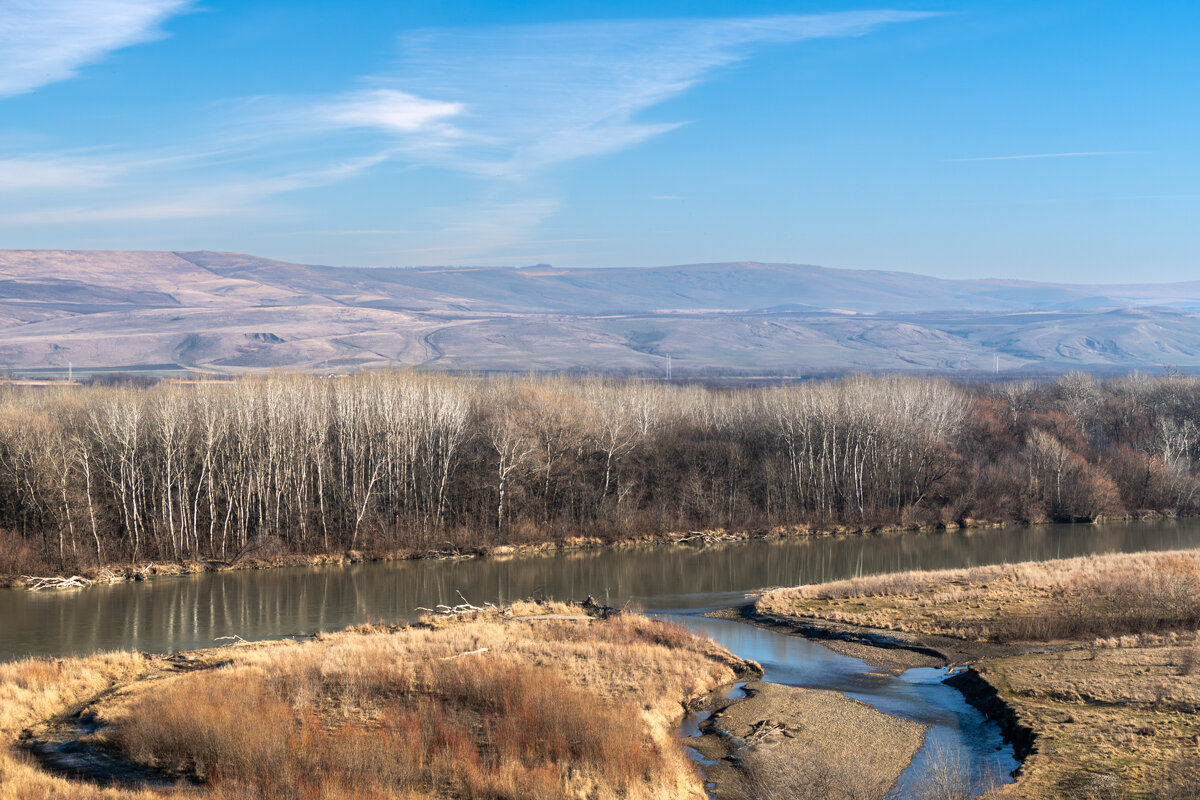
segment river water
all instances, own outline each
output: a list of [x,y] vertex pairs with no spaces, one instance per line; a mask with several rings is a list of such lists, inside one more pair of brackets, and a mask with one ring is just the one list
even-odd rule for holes
[[589,595],[614,606],[630,602],[648,610],[680,610],[722,607],[742,602],[745,591],[898,570],[945,568],[1111,552],[1200,547],[1200,520],[1176,522],[1003,528],[921,534],[912,533],[751,541],[708,546],[651,546],[498,559],[430,560],[198,574],[61,591],[0,590],[0,661],[31,655],[63,656],[117,648],[161,652],[210,646],[216,637],[237,635],[249,640],[333,630],[366,621],[402,620],[415,616],[417,607],[456,601],[456,591],[474,603],[511,601],[537,594],[562,599],[582,599]]
[[578,601],[590,595],[610,605],[631,605],[674,618],[765,666],[767,681],[838,690],[887,712],[916,719],[930,726],[926,748],[902,778],[901,789],[917,778],[932,750],[967,758],[976,770],[1009,771],[1014,765],[1011,750],[1001,746],[999,731],[942,682],[938,670],[912,670],[897,679],[878,676],[865,664],[807,641],[736,622],[700,617],[700,611],[740,604],[748,591],[899,570],[948,568],[1102,553],[1200,547],[1200,521],[1184,521],[1016,527],[949,532],[837,536],[739,542],[707,546],[645,546],[520,557],[377,563],[200,574],[58,592],[0,591],[0,661],[31,655],[60,656],[116,649],[165,652],[211,646],[217,637],[237,635],[250,641],[332,630],[367,621],[395,621],[413,618],[422,606],[456,602],[459,591],[472,603],[512,601],[535,595]]
[[[937,758],[953,764],[981,792],[996,782],[1009,782],[1011,772],[1019,766],[1011,747],[1005,744],[998,726],[988,722],[980,712],[967,704],[961,692],[941,682],[948,674],[942,669],[911,668],[898,677],[881,674],[862,660],[837,653],[816,642],[735,621],[677,612],[659,615],[687,625],[697,632],[706,634],[740,656],[760,662],[764,669],[764,681],[792,686],[838,691],[886,713],[920,722],[927,728],[925,743],[888,796],[889,800],[915,797],[931,762]],[[699,735],[695,715],[680,728],[685,737]],[[709,763],[697,757],[702,769]]]

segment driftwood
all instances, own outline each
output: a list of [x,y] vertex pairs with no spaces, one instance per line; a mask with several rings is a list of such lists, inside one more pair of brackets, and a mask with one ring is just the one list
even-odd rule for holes
[[432,549],[424,551],[420,556],[423,558],[447,560],[473,558],[473,554],[468,552],[464,552],[451,542],[447,540],[448,549],[436,550]]
[[452,660],[468,656],[480,654],[487,652],[491,649],[487,647],[483,647],[476,650],[468,651],[439,659],[443,661]]
[[713,544],[728,541],[732,538],[727,535],[723,536],[709,531],[692,531],[687,534],[672,538],[674,543],[680,543],[701,542],[705,544]]
[[[454,618],[484,612],[496,612],[510,617],[513,611],[508,607],[502,608],[491,602],[485,602],[481,607],[469,602],[461,592],[456,590],[456,594],[462,602],[454,605],[438,604],[434,608],[416,607],[416,611],[422,611],[431,615]],[[595,618],[606,619],[623,614],[623,609],[605,605],[590,596],[579,605],[582,614],[552,614],[521,617],[524,621],[542,621],[560,619],[581,619]]]
[[233,646],[242,643],[246,643],[246,640],[236,634],[232,634],[227,636],[217,637],[212,641],[229,641],[229,644],[223,646]]
[[125,573],[108,567],[105,567],[99,571],[95,579],[95,583],[115,583],[124,581],[128,578]]
[[584,610],[588,616],[603,619],[608,619],[612,617],[619,616],[624,613],[622,609],[600,603],[590,594],[580,606]]
[[777,723],[770,722],[765,720],[760,720],[754,724],[751,733],[746,736],[744,740],[744,745],[750,745],[764,740],[773,734],[781,732],[786,736],[788,734],[784,726]]
[[92,585],[95,581],[78,575],[67,577],[46,577],[22,576],[27,589],[31,591],[39,591],[45,589],[57,589],[80,588]]
[[153,562],[139,567],[132,566],[120,569],[105,567],[101,569],[91,578],[80,575],[43,577],[26,575],[21,576],[26,589],[33,591],[48,589],[64,589],[81,588],[97,584],[117,583],[132,579],[140,579],[152,573],[155,567]]
[[481,606],[477,606],[471,603],[462,595],[461,591],[455,591],[462,602],[456,605],[438,604],[432,609],[425,607],[417,607],[417,610],[444,617],[456,617],[486,611],[500,611],[499,607],[492,603],[486,602]]

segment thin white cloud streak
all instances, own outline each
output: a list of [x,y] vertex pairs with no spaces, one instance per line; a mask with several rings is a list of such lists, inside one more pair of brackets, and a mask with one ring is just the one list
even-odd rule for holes
[[1070,152],[1012,155],[1000,156],[958,158],[950,160],[954,162],[977,162],[1023,160],[1094,157],[1125,155],[1130,153],[1123,151],[1090,151],[1088,152]]
[[330,236],[334,237],[343,236],[394,236],[414,234],[424,232],[417,229],[365,229],[357,230],[352,229],[348,230],[299,230],[283,231],[259,234],[264,237],[319,236],[323,237]]
[[4,214],[0,224],[4,227],[30,227],[48,225],[74,225],[106,222],[148,222],[170,220],[196,219],[234,213],[244,209],[218,192],[211,192],[211,203],[204,197],[193,197],[186,200],[159,199],[152,202],[101,206],[80,205],[72,206],[61,206]]
[[62,156],[34,157],[0,159],[0,191],[33,191],[56,190],[67,188],[92,188],[110,185],[127,169],[122,165],[96,159]]
[[485,202],[429,209],[429,225],[426,230],[415,231],[393,247],[380,252],[373,264],[381,266],[404,263],[472,265],[496,263],[497,259],[510,258],[505,253],[513,248],[529,246],[536,230],[560,209],[561,203],[556,198],[530,198]]
[[[543,174],[568,161],[618,152],[679,128],[687,122],[642,119],[646,113],[766,47],[817,38],[862,36],[886,25],[932,16],[917,12],[877,11],[806,16],[576,23],[467,30],[426,31],[403,38],[401,58],[394,71],[363,80],[358,90],[319,98],[248,98],[227,103],[222,124],[188,142],[136,153],[106,152],[78,170],[54,169],[53,157],[46,157],[41,174],[62,189],[53,206],[30,206],[19,189],[38,177],[32,165],[0,185],[0,227],[130,223],[212,217],[244,217],[281,210],[273,201],[292,192],[336,184],[381,166],[438,166],[479,176],[484,198],[506,197],[505,202],[467,202],[454,208],[410,210],[424,220],[424,230],[408,232],[409,219],[399,226],[393,252],[437,254],[442,263],[481,261],[525,245],[562,204],[554,198],[521,199],[512,182]],[[159,21],[190,4],[182,0],[96,0],[95,7],[157,9],[138,26],[125,25],[127,43],[153,36]],[[83,64],[85,48],[77,46],[71,59],[61,54],[56,63]],[[381,219],[380,233],[362,231],[363,236],[384,235],[392,220]],[[50,0],[51,9],[74,7],[65,0]]]
[[80,67],[99,60],[116,50],[162,37],[161,24],[170,17],[183,11],[191,4],[191,0],[0,0],[0,98],[25,93],[45,85],[72,78]]
[[[862,36],[885,25],[933,16],[924,12],[866,11],[815,15],[793,15],[752,18],[582,22],[472,30],[432,30],[409,35],[402,40],[402,59],[393,74],[376,76],[373,82],[417,98],[433,98],[456,105],[455,128],[460,138],[455,146],[421,154],[420,145],[446,145],[445,139],[411,141],[411,157],[445,166],[498,177],[522,177],[564,162],[623,150],[680,127],[687,122],[642,121],[638,115],[679,95],[710,77],[715,71],[748,58],[756,48],[818,38]],[[382,123],[372,126],[385,131],[392,126]]]
[[[338,183],[361,173],[385,161],[388,156],[386,152],[367,155],[323,168],[244,180],[210,180],[198,185],[179,185],[167,190],[129,191],[120,196],[107,195],[102,202],[74,203],[0,213],[0,228],[32,226],[83,224],[106,222],[142,222],[242,215],[262,211],[262,205],[281,194]],[[155,195],[153,200],[144,200],[146,194]]]
[[522,200],[486,203],[474,205],[465,216],[462,208],[449,209],[449,213],[455,219],[446,225],[440,237],[451,243],[440,248],[445,257],[468,259],[486,252],[519,245],[526,241],[543,222],[558,212],[562,202],[552,198],[533,198]]
[[325,107],[323,111],[328,122],[337,127],[357,128],[377,128],[396,133],[411,133],[432,129],[444,133],[451,129],[438,125],[445,119],[460,114],[464,108],[461,103],[437,101],[390,89],[377,89],[355,92]]

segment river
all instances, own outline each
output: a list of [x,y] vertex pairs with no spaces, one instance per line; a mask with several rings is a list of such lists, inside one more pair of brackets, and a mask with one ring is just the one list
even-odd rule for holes
[[[739,604],[747,591],[898,570],[948,568],[1102,553],[1200,547],[1200,521],[1185,521],[995,528],[966,531],[813,537],[726,543],[708,546],[644,546],[501,558],[365,563],[331,567],[220,572],[92,587],[72,592],[0,590],[0,661],[29,655],[60,656],[115,649],[165,652],[211,646],[218,637],[237,635],[249,641],[332,630],[367,621],[395,621],[413,618],[420,607],[455,602],[458,591],[473,603],[512,601],[533,595],[578,600],[590,595],[610,605],[629,605],[673,617],[727,645],[734,653],[763,663],[769,681],[839,690],[888,712],[920,720],[930,726],[929,746],[968,757],[977,768],[1007,771],[1015,765],[1010,750],[1001,746],[999,732],[931,670],[912,670],[897,679],[878,676],[865,664],[807,641],[729,621],[700,617],[700,611]],[[902,777],[902,787],[919,776],[926,750]]]

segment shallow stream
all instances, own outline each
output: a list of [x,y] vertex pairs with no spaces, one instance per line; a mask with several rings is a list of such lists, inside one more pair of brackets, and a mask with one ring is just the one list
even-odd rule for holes
[[[943,669],[911,668],[899,676],[883,675],[860,659],[839,654],[814,641],[732,620],[708,618],[694,614],[662,615],[710,637],[738,655],[758,662],[764,669],[764,681],[799,687],[835,690],[862,701],[883,712],[919,722],[927,727],[925,743],[888,798],[913,797],[912,789],[922,779],[931,757],[950,759],[954,763],[967,765],[973,780],[981,787],[990,779],[1008,783],[1012,771],[1019,767],[1011,746],[1004,744],[999,727],[987,721],[981,712],[970,706],[958,690],[941,682],[949,674]],[[687,719],[680,732],[685,736],[698,736],[705,711]]]

